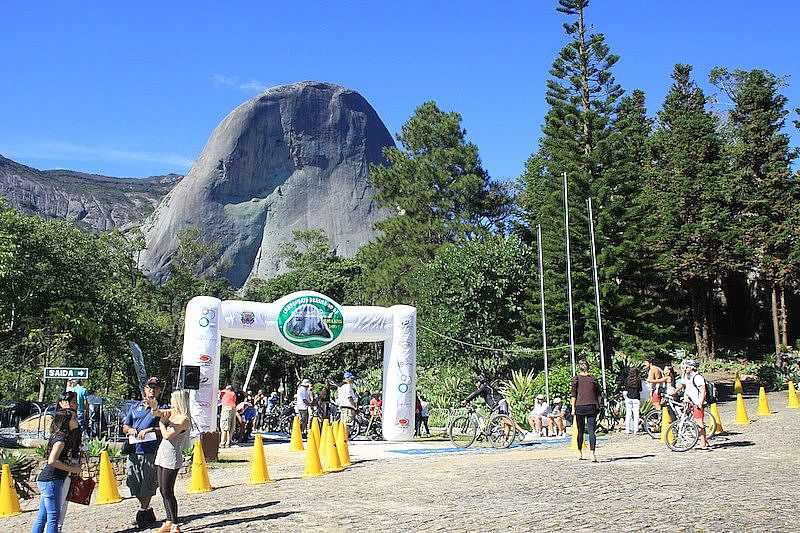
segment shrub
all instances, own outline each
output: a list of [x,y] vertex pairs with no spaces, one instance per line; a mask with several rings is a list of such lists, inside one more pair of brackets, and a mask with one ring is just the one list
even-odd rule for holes
[[109,458],[114,458],[121,455],[121,449],[115,446],[110,442],[104,438],[102,439],[94,438],[86,443],[86,454],[90,457],[97,457],[105,450],[108,454]]
[[531,370],[526,373],[519,371],[513,371],[511,380],[506,381],[501,384],[501,392],[508,402],[511,408],[512,416],[518,424],[527,426],[527,414],[532,410],[537,393],[536,382],[537,378],[534,377],[534,371]]
[[468,368],[449,364],[444,364],[418,370],[417,392],[426,398],[431,408],[446,408],[454,406],[474,390],[472,381],[471,372]]

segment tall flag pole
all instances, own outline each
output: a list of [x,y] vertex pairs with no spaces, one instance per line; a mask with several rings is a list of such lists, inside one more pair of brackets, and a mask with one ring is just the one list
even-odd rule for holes
[[541,308],[542,330],[543,354],[544,358],[545,388],[546,397],[548,403],[550,402],[549,385],[549,377],[548,356],[547,347],[546,322],[544,292],[544,278],[542,248],[542,240],[541,225],[537,225],[538,260],[540,284],[540,300]]
[[569,342],[572,372],[573,378],[576,374],[576,360],[575,355],[574,332],[573,306],[572,295],[571,270],[570,235],[569,224],[569,213],[568,192],[567,173],[563,172],[564,198],[565,222],[566,248],[566,264],[567,282],[568,304],[569,332]]
[[595,298],[597,318],[597,322],[600,350],[600,359],[602,375],[602,384],[604,397],[606,395],[606,379],[605,360],[604,343],[599,292],[599,284],[596,255],[595,238],[595,234],[593,222],[593,211],[591,198],[588,198],[588,203],[591,243],[591,250],[593,274],[594,280]]

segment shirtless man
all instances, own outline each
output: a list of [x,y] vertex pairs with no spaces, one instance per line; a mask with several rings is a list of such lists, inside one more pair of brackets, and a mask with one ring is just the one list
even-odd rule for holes
[[657,365],[653,364],[653,358],[648,358],[644,363],[644,368],[647,373],[646,381],[650,388],[652,404],[656,406],[660,406],[661,397],[659,389],[661,384],[665,383],[666,379],[661,369]]

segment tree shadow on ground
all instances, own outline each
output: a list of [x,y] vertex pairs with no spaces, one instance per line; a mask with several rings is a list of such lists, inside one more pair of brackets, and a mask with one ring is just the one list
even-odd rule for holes
[[272,520],[289,516],[297,513],[299,511],[286,511],[282,512],[270,513],[264,515],[223,520],[208,524],[203,524],[200,528],[201,531],[211,530],[228,526],[246,524],[250,522]]
[[610,457],[602,461],[605,462],[609,462],[629,460],[635,460],[640,459],[651,458],[657,456],[654,454],[645,454],[643,455],[630,456],[614,457]]

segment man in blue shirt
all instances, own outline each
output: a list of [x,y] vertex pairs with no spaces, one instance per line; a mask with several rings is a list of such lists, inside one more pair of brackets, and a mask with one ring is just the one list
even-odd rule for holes
[[157,401],[162,389],[161,381],[155,377],[151,377],[146,383],[143,393],[143,401],[137,403],[131,407],[123,422],[123,431],[132,446],[128,455],[126,468],[127,478],[126,483],[130,489],[131,495],[137,498],[140,503],[140,509],[137,513],[135,525],[141,528],[145,527],[156,522],[155,516],[150,504],[151,498],[155,495],[157,487],[157,479],[155,463],[155,456],[159,445],[160,437],[158,429],[160,420],[154,416],[146,401],[154,399]]
[[77,417],[82,430],[87,434],[87,424],[86,415],[88,411],[87,393],[88,393],[87,389],[82,386],[82,381],[74,379],[70,380],[68,390],[71,390],[76,393],[77,397],[76,399],[77,403]]

